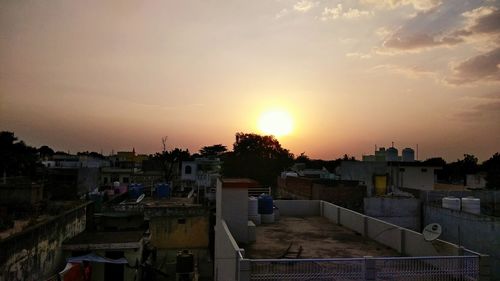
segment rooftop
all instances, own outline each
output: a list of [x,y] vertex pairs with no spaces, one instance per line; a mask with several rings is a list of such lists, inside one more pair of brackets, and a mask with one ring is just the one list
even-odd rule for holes
[[399,256],[398,252],[346,228],[333,223],[324,217],[317,216],[307,217],[298,217],[286,216],[272,224],[263,224],[256,227],[256,237],[257,241],[245,247],[245,256],[255,259],[270,258],[274,259],[279,258],[344,258],[370,256]]
[[84,232],[63,243],[63,249],[70,250],[86,249],[90,249],[125,248],[140,248],[141,239],[143,238],[144,231],[120,231],[118,232]]

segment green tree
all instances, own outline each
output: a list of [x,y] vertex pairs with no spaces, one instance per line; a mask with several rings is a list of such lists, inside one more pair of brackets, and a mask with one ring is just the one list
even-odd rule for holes
[[254,179],[265,185],[274,186],[276,182],[276,177],[284,170],[293,164],[294,156],[286,149],[282,148],[278,140],[272,136],[266,136],[250,133],[236,133],[236,140],[233,146],[233,151],[226,154],[223,165],[222,170],[223,175],[227,177],[245,177]]

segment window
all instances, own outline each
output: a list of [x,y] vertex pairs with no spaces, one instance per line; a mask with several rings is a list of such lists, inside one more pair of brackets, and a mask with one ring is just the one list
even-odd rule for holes
[[123,183],[129,183],[129,177],[123,177],[122,180],[123,178]]
[[107,184],[108,182],[108,177],[104,177],[103,180],[104,184]]
[[179,218],[177,221],[178,224],[185,224],[186,223],[186,219],[184,218]]
[[421,172],[427,172],[427,168],[423,168],[422,167]]
[[187,174],[191,174],[192,172],[192,167],[188,165],[186,166],[185,167],[184,173]]
[[405,168],[400,168],[399,171],[401,172],[405,172]]

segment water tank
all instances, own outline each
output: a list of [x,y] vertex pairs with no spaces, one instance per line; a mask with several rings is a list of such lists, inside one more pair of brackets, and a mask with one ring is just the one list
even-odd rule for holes
[[415,151],[411,148],[404,148],[402,151],[402,161],[407,162],[411,162],[415,161]]
[[461,202],[460,198],[450,197],[444,197],[442,200],[442,207],[445,208],[459,211],[461,207]]
[[274,223],[275,221],[275,217],[274,213],[270,213],[272,214],[262,214],[261,217],[261,221],[263,224],[267,224]]
[[398,150],[396,148],[392,147],[391,147],[386,150],[386,161],[399,161],[398,154]]
[[115,181],[114,183],[113,181],[113,186],[114,188],[118,188],[120,186],[120,182],[119,181]]
[[273,212],[273,198],[269,195],[265,194],[261,194],[258,199],[258,213],[261,214],[272,214]]
[[258,215],[258,199],[254,197],[249,197],[248,200],[248,214],[249,218]]
[[165,183],[162,183],[158,184],[156,189],[157,195],[160,198],[170,198],[171,194],[171,189],[169,184]]
[[480,204],[480,200],[479,198],[469,197],[466,197],[462,198],[462,211],[475,214],[480,214],[481,212]]
[[192,253],[191,253],[187,250],[182,250],[184,251],[179,251],[176,258],[176,273],[182,273],[180,274],[188,273],[192,273],[194,270],[194,258]]
[[248,219],[254,223],[256,225],[260,225],[262,221],[262,215],[260,214],[258,214],[254,216],[249,216],[249,218]]
[[129,191],[128,189],[129,195],[129,197],[132,199],[137,199],[140,195],[144,194],[144,188],[142,184],[135,184],[133,183],[129,185]]

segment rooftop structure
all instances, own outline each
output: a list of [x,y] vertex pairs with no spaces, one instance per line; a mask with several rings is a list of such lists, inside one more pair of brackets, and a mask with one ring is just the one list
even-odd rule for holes
[[[217,217],[215,229],[215,280],[393,280],[398,277],[407,280],[428,280],[432,278],[440,278],[446,280],[464,279],[469,280],[489,280],[489,265],[487,257],[442,240],[426,241],[422,234],[319,200],[275,200],[274,204],[279,211],[279,220],[276,224],[258,225],[248,221],[248,192],[246,188],[251,186],[251,181],[227,180],[219,180],[217,188]],[[251,241],[254,234],[255,242]]]

